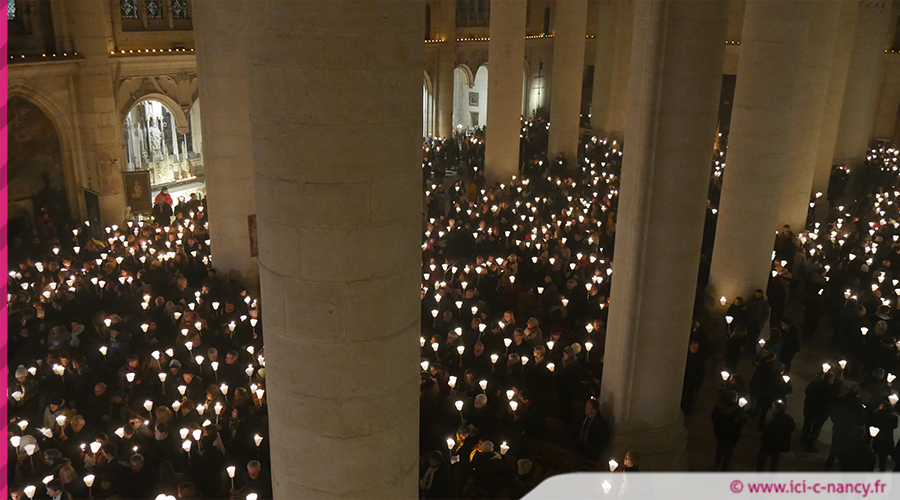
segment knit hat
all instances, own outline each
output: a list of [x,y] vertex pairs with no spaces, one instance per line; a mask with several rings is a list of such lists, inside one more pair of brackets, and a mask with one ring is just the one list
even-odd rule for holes
[[564,351],[565,354],[568,354],[569,358],[574,358],[576,353],[575,352],[574,348],[570,345],[565,348]]
[[181,368],[182,366],[181,362],[180,361],[176,359],[172,359],[169,363],[169,368],[178,367],[176,368]]
[[28,373],[26,367],[25,369],[24,365],[19,365],[15,372],[15,377],[18,378],[22,377],[26,377]]

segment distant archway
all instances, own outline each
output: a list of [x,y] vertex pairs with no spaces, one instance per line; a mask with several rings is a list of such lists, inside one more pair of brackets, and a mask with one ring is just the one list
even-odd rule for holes
[[467,65],[463,64],[457,67],[454,72],[454,97],[453,122],[456,132],[463,132],[484,126],[487,120],[487,92],[488,68],[486,64],[479,67],[475,75]]
[[423,91],[423,138],[434,134],[435,124],[435,105],[433,88],[433,84],[431,79],[427,72],[424,72]]
[[197,139],[195,129],[199,123],[199,114],[195,115],[193,109],[187,116],[174,101],[166,96],[153,94],[148,94],[135,101],[130,107],[125,117],[123,129],[127,168],[128,172],[149,171],[151,192],[155,196],[163,187],[167,188],[175,201],[180,197],[189,198],[190,194],[195,193],[202,198],[205,194],[205,178],[200,153],[196,151]]
[[32,101],[20,95],[14,95],[8,99],[8,205],[10,225],[10,234],[15,234],[45,213],[55,221],[64,222],[70,219],[72,214],[68,202],[65,167],[60,138],[56,127],[48,114]]

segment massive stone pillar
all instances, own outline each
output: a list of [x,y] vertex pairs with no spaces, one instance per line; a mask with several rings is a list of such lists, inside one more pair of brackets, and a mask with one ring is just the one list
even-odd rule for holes
[[122,170],[127,163],[124,157],[122,145],[123,118],[117,111],[115,98],[113,65],[110,60],[111,52],[114,48],[111,43],[109,2],[102,0],[85,0],[67,3],[67,11],[74,48],[83,59],[79,66],[75,82],[78,116],[84,149],[89,188],[99,193],[101,220],[104,225],[121,224],[125,213],[125,198]]
[[632,49],[632,39],[634,24],[634,14],[635,4],[634,0],[624,0],[617,2],[616,13],[616,36],[612,78],[606,127],[602,128],[610,138],[622,140],[625,134],[626,118],[628,108],[630,68]]
[[680,401],[704,222],[710,160],[712,156],[725,47],[727,0],[700,2],[650,0],[635,2],[634,47],[632,58],[632,93],[626,130],[629,138],[623,166],[616,245],[616,269],[613,288],[601,394],[604,410],[615,422],[614,455],[620,459],[625,450],[636,449],[651,470],[680,470],[687,437],[682,424]]
[[[859,9],[859,4],[857,0],[842,0],[840,17],[827,89],[826,102],[821,124],[820,137],[816,155],[816,164],[811,195],[820,192],[826,195],[828,187],[833,160],[846,83],[848,75],[852,45],[856,26],[856,20]],[[823,202],[827,208],[827,199],[822,197]]]
[[859,3],[855,36],[853,41],[849,71],[844,92],[844,97],[833,160],[835,164],[848,164],[851,168],[851,175],[863,164],[865,155],[873,136],[878,97],[882,78],[884,62],[884,51],[889,45],[888,32],[890,17],[890,2],[863,1]]
[[548,156],[552,159],[561,153],[570,161],[572,166],[577,164],[577,150],[579,134],[581,101],[584,66],[585,40],[587,17],[587,0],[564,0],[556,2],[556,24],[554,40],[553,69],[552,75],[550,117],[551,126],[549,131]]
[[518,174],[522,97],[522,82],[524,67],[525,30],[527,6],[526,0],[505,0],[491,3],[491,20],[490,24],[488,93],[485,156],[485,175],[489,181],[508,182],[511,176]]
[[598,9],[597,32],[595,43],[595,55],[590,124],[592,129],[605,132],[609,111],[614,57],[615,53],[616,19],[617,2],[613,0],[600,0]]
[[206,173],[210,235],[213,242],[213,265],[226,274],[235,274],[251,289],[258,288],[258,265],[251,253],[249,216],[256,213],[256,196],[252,188],[254,165],[251,149],[250,128],[250,90],[248,86],[247,33],[246,18],[250,3],[213,0],[202,0],[194,3],[193,16],[198,72],[200,77],[201,119],[203,126],[203,156]]
[[766,0],[747,0],[729,140],[728,157],[719,209],[709,292],[715,298],[724,296],[728,302],[736,296],[748,297],[756,288],[765,288],[771,263],[774,235],[784,222],[781,218],[780,203],[786,176],[793,167],[792,160],[794,114],[802,93],[808,91],[793,84],[802,77],[804,54],[812,2],[801,0],[770,1]]
[[453,133],[453,122],[452,118],[454,91],[454,72],[456,65],[456,0],[438,0],[434,19],[436,26],[435,35],[440,39],[444,40],[439,49],[438,57],[437,92],[437,135],[443,137],[451,137]]
[[823,82],[829,82],[834,55],[834,49],[842,5],[841,1],[829,0],[817,3],[816,9],[811,9],[810,18],[811,27],[804,42],[804,54],[801,60],[801,72],[798,79],[792,82],[798,95],[798,101],[794,111],[794,124],[791,130],[790,168],[784,175],[779,219],[799,232],[805,227],[809,208],[809,203],[823,123],[829,86]]
[[419,99],[423,64],[424,3],[418,0],[360,0],[324,1],[271,0],[255,2],[247,10],[251,125],[260,248],[259,263],[265,329],[274,498],[382,499],[416,497],[418,468],[418,361],[421,213],[421,105]]

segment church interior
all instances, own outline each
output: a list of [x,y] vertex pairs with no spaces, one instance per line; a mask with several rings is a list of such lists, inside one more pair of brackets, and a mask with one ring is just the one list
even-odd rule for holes
[[900,158],[900,0],[8,0],[8,488],[10,499],[522,498],[548,477],[570,472],[711,471],[900,472],[900,393]]

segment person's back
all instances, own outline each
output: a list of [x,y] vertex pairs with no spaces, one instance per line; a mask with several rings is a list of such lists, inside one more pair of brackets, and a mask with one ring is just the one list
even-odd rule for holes
[[766,451],[773,452],[786,452],[790,450],[791,436],[796,428],[794,420],[791,416],[785,413],[775,413],[769,422],[765,427],[761,439],[761,445]]

